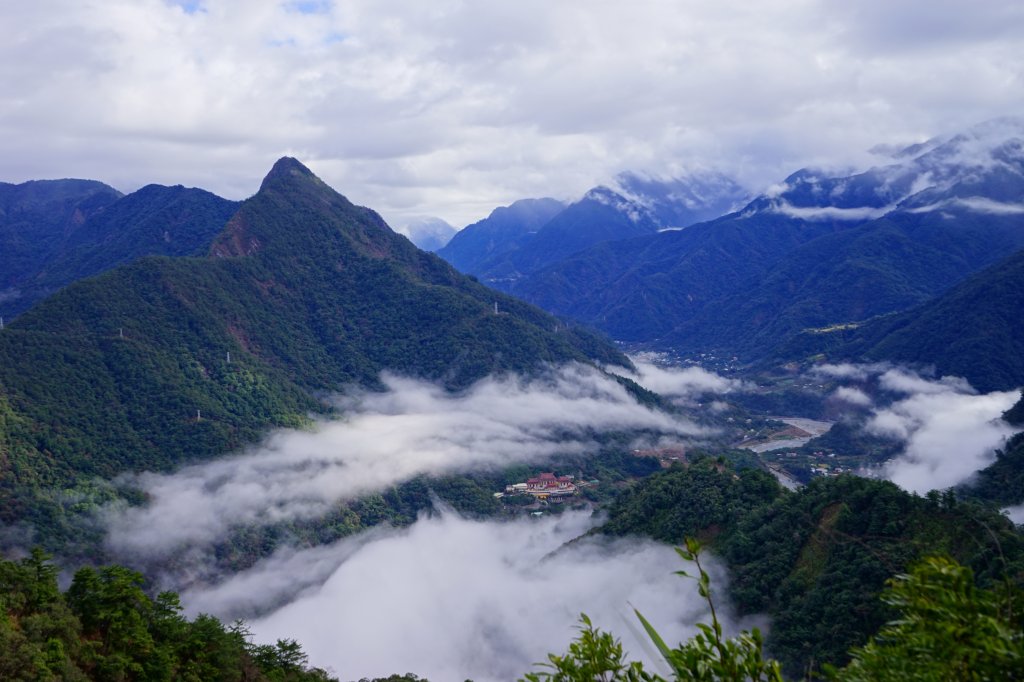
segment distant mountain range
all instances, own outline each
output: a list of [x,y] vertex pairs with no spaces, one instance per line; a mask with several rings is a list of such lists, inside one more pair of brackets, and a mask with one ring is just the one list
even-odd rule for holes
[[[571,361],[629,364],[612,345],[579,329],[568,329],[543,311],[485,287],[393,232],[375,212],[349,203],[293,158],[277,161],[256,195],[242,203],[202,248],[198,235],[189,241],[188,251],[202,250],[202,257],[149,256],[72,284],[33,307],[0,330],[0,521],[9,522],[29,515],[53,537],[60,537],[61,508],[52,491],[74,487],[94,476],[109,478],[124,470],[165,469],[187,460],[214,456],[257,438],[272,426],[305,424],[309,413],[326,409],[317,396],[353,384],[374,387],[386,369],[460,388],[490,373],[508,370],[528,372],[546,363]],[[166,194],[186,199],[206,198],[173,188],[142,191],[157,206],[167,206]],[[110,211],[129,198],[111,196],[105,210]]]
[[[981,124],[963,133],[906,148],[892,156],[889,164],[856,174],[835,176],[803,169],[737,211],[677,231],[654,227],[653,212],[626,210],[637,203],[620,196],[620,204],[604,195],[604,207],[616,206],[618,216],[636,216],[634,233],[616,241],[596,227],[603,240],[587,248],[536,247],[545,258],[526,259],[527,245],[503,262],[509,267],[502,282],[489,264],[482,279],[557,314],[591,324],[620,340],[647,347],[685,353],[718,352],[751,364],[808,358],[793,352],[804,347],[798,337],[808,330],[841,327],[924,305],[973,274],[1024,247],[1024,119],[1002,119]],[[973,373],[985,385],[1011,386],[1024,382],[1024,373],[990,369]],[[893,352],[892,358],[927,362],[927,353]],[[880,344],[869,355],[874,358],[896,348],[896,342]],[[994,339],[1013,335],[1010,326],[989,331]],[[585,214],[574,233],[587,233]],[[949,364],[936,357],[932,362],[965,367],[967,361]],[[540,245],[541,228],[529,243]],[[608,219],[592,218],[603,226],[614,224]],[[582,207],[597,199],[588,195]]]
[[870,319],[862,324],[805,331],[793,337],[781,349],[781,357],[804,358],[819,354],[833,361],[853,359],[886,360],[932,367],[940,374],[966,377],[975,388],[986,391],[1024,386],[1024,249],[966,279],[935,299],[901,312]]
[[223,199],[203,190],[149,185],[126,196],[99,182],[84,180],[52,180],[0,185],[0,314],[9,320],[48,295],[74,281],[98,274],[146,255],[186,256],[202,254],[238,206],[238,202]]
[[488,217],[459,231],[438,254],[460,270],[469,274],[478,274],[501,263],[513,252],[519,249],[546,223],[567,207],[564,203],[549,198],[520,200],[509,206],[496,208]]
[[419,248],[425,251],[436,252],[445,246],[457,232],[456,228],[442,219],[434,217],[424,217],[409,222],[403,227],[395,229],[398,233],[404,235]]
[[716,216],[741,204],[748,197],[744,189],[723,174],[708,173],[665,181],[630,173],[618,175],[612,187],[600,186],[591,189],[579,200],[566,206],[550,199],[525,200],[496,210],[491,216],[460,231],[439,254],[461,270],[499,289],[510,290],[531,273],[581,252],[596,244],[656,233],[660,230],[681,228]]

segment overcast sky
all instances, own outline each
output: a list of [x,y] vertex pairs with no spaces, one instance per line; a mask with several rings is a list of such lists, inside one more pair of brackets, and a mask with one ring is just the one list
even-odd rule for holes
[[568,200],[625,168],[659,175],[712,166],[731,172],[756,190],[805,165],[831,163],[868,164],[865,150],[879,143],[908,144],[997,116],[1024,112],[1024,4],[1013,0],[768,0],[495,1],[441,0],[35,0],[5,2],[0,58],[0,181],[16,182],[35,178],[90,177],[128,192],[150,182],[204,187],[232,199],[250,196],[276,157],[293,154],[351,200],[375,208],[397,227],[416,215],[437,215],[460,227],[519,197],[551,195]]

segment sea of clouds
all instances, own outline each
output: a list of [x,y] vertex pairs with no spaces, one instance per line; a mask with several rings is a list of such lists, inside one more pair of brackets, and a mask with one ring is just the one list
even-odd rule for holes
[[[614,376],[592,366],[566,365],[533,377],[487,377],[463,392],[451,393],[431,383],[384,374],[384,391],[353,390],[335,398],[344,418],[319,422],[309,431],[281,430],[247,451],[165,474],[146,473],[124,480],[146,494],[146,505],[107,509],[108,547],[113,556],[165,569],[164,584],[180,590],[189,613],[208,612],[227,620],[247,617],[257,642],[297,638],[308,652],[311,664],[331,669],[343,679],[411,672],[434,679],[508,680],[523,674],[550,652],[564,651],[583,611],[599,626],[616,632],[635,655],[655,660],[631,610],[635,606],[657,624],[668,641],[682,641],[707,614],[692,582],[673,574],[682,564],[672,549],[649,541],[579,538],[600,521],[586,511],[502,521],[471,521],[443,507],[401,530],[383,525],[327,545],[312,547],[283,546],[246,570],[226,575],[214,566],[213,549],[236,528],[318,518],[339,502],[380,491],[419,475],[491,470],[522,462],[540,462],[554,454],[597,452],[596,433],[637,430],[686,443],[702,439],[710,432],[684,416],[642,406]],[[696,368],[671,369],[638,358],[635,371],[623,374],[681,403],[738,389],[739,383]],[[725,589],[725,575],[711,563],[717,587]]]
[[[516,679],[551,653],[563,653],[576,630],[580,613],[585,612],[597,626],[620,636],[628,653],[656,665],[658,660],[631,609],[636,608],[657,627],[667,642],[680,642],[693,635],[695,622],[709,620],[706,602],[697,594],[695,582],[673,574],[687,567],[671,548],[649,541],[588,538],[572,542],[597,522],[587,511],[507,522],[466,520],[448,511],[422,519],[406,529],[380,529],[324,547],[294,551],[288,549],[211,589],[184,593],[184,603],[225,616],[254,608],[253,600],[276,598],[275,588],[291,589],[296,573],[312,565],[322,569],[316,582],[290,598],[288,603],[249,623],[258,642],[291,637],[301,642],[314,665],[328,668],[344,680],[411,672],[435,680],[473,679],[479,682]],[[719,609],[724,605],[725,573],[709,558]]]
[[814,370],[815,376],[854,384],[839,386],[832,397],[868,412],[862,427],[869,434],[901,443],[901,452],[872,474],[879,475],[912,492],[923,493],[932,490],[942,490],[968,482],[976,472],[995,461],[996,451],[1018,430],[1002,420],[1000,416],[1020,398],[1020,391],[999,391],[983,394],[977,392],[963,378],[947,376],[931,378],[905,368],[880,363],[859,365],[848,364],[822,365]]
[[[514,376],[484,378],[464,392],[453,394],[430,382],[384,375],[384,392],[357,390],[336,399],[345,416],[341,420],[320,422],[310,431],[282,430],[243,453],[192,466],[167,474],[144,473],[124,481],[146,493],[147,505],[111,510],[108,519],[110,549],[119,555],[172,556],[186,548],[212,544],[225,538],[233,527],[254,524],[268,525],[294,519],[311,519],[324,515],[336,502],[379,491],[421,475],[498,469],[519,462],[538,462],[555,454],[597,452],[594,436],[597,432],[645,430],[684,439],[699,439],[709,432],[686,418],[643,406],[614,378],[591,366],[567,365],[530,379]],[[720,380],[709,373],[701,374],[694,389],[694,375],[680,372],[674,387],[668,386],[674,373],[660,369],[657,378],[674,395],[701,389]]]
[[[163,579],[180,590],[189,613],[208,612],[227,620],[246,616],[257,640],[298,639],[314,664],[347,679],[411,672],[433,679],[505,680],[520,676],[549,652],[565,651],[581,612],[622,638],[628,651],[655,664],[657,659],[631,610],[634,606],[655,622],[669,642],[685,640],[708,614],[691,581],[672,575],[682,564],[672,549],[649,541],[604,539],[584,535],[600,521],[586,511],[502,521],[466,520],[443,506],[401,530],[384,525],[317,548],[284,545],[246,570],[226,575],[213,568],[212,549],[236,528],[320,518],[338,503],[392,487],[419,475],[494,470],[516,463],[540,462],[556,454],[597,452],[599,432],[639,430],[684,442],[697,442],[713,434],[687,417],[642,406],[614,376],[592,366],[566,365],[533,377],[490,377],[457,394],[412,378],[383,375],[384,391],[354,390],[335,398],[344,418],[317,423],[308,431],[281,430],[244,452],[166,474],[141,474],[126,481],[146,494],[146,505],[107,509],[108,547],[114,557],[180,565]],[[838,384],[830,397],[859,415],[861,429],[901,443],[901,454],[874,472],[915,493],[957,485],[994,460],[994,452],[1014,430],[998,417],[1018,399],[1018,391],[979,394],[960,378],[932,378],[892,365],[819,365],[810,376]],[[752,387],[702,369],[667,367],[654,355],[635,358],[635,371],[615,370],[680,406],[692,407]],[[710,563],[719,594],[727,587],[724,572]]]

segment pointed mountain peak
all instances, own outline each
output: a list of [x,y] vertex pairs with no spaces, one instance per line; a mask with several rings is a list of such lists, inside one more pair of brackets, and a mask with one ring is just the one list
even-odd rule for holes
[[295,158],[286,156],[281,158],[275,163],[270,171],[265,177],[261,185],[261,191],[269,188],[281,183],[290,183],[297,179],[307,179],[319,180],[315,174],[299,161]]
[[212,245],[210,253],[216,257],[250,256],[259,252],[265,256],[319,258],[343,243],[351,251],[381,259],[403,247],[395,245],[402,241],[415,252],[413,246],[397,237],[378,214],[369,209],[356,206],[332,188],[296,159],[284,156],[276,162],[263,181],[259,191],[244,202]]

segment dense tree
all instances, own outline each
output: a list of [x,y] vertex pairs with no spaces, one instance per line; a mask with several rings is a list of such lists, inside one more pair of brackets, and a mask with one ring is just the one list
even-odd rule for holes
[[[909,571],[890,580],[882,598],[893,610],[893,618],[864,646],[849,651],[850,664],[840,670],[827,665],[827,678],[841,682],[874,682],[1020,679],[1024,673],[1024,641],[1019,605],[1024,594],[1017,587],[1002,585],[987,589],[977,589],[971,570],[944,556],[928,556]],[[636,615],[671,671],[670,681],[757,681],[784,682],[780,664],[764,656],[762,642],[757,630],[725,639],[711,599],[708,576],[699,565],[699,545],[689,538],[686,547],[678,550],[683,557],[696,563],[700,590],[711,608],[711,624],[699,624],[699,634],[671,649],[653,626],[640,613]],[[542,670],[525,674],[525,682],[627,682],[666,681],[663,676],[645,670],[642,663],[628,660],[619,641],[612,634],[595,629],[584,614],[579,634],[564,655],[550,654]]]
[[878,599],[888,579],[931,553],[943,552],[971,568],[980,585],[991,585],[1003,575],[1018,581],[1024,577],[1024,540],[1009,521],[992,510],[959,500],[950,492],[918,498],[887,482],[848,476],[816,479],[796,492],[787,492],[768,478],[699,466],[669,471],[649,477],[621,496],[611,508],[605,529],[612,534],[640,534],[676,543],[688,535],[706,539],[730,568],[730,597],[742,613],[768,613],[774,622],[765,644],[793,675],[818,669],[823,663],[846,664],[851,647],[860,646],[892,616],[892,608]]
[[327,682],[332,678],[322,670],[308,667],[306,655],[295,640],[280,640],[274,645],[253,644],[243,622],[226,627],[213,616],[201,615],[190,621],[182,616],[178,595],[166,591],[150,599],[141,574],[121,566],[79,569],[65,595],[57,588],[57,571],[42,552],[37,550],[21,561],[0,561],[0,680],[53,680],[144,681],[181,680],[188,682]]

